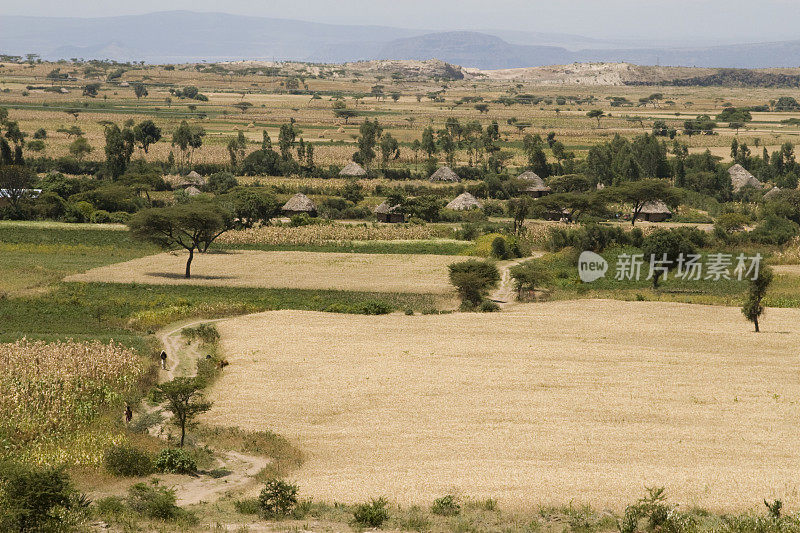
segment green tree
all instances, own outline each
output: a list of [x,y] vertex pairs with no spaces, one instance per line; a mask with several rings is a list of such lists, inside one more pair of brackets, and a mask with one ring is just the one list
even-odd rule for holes
[[180,430],[181,434],[179,446],[183,447],[187,428],[191,427],[192,423],[196,416],[210,410],[212,403],[205,400],[201,392],[205,385],[199,378],[177,377],[171,381],[159,384],[155,388],[155,396],[158,401],[166,401],[166,410],[173,414],[175,424]]
[[149,146],[159,141],[162,137],[161,129],[151,120],[144,120],[133,128],[134,139],[139,145],[145,153],[148,153]]
[[148,95],[148,91],[145,85],[141,83],[135,83],[137,84],[133,84],[134,93],[137,99],[138,100],[143,97],[149,96]]
[[632,206],[632,215],[631,220],[633,226],[641,212],[642,208],[648,203],[660,200],[671,206],[677,205],[679,198],[677,191],[665,180],[655,179],[645,179],[643,180],[626,182],[614,187],[607,188],[602,191],[602,195],[611,199],[627,203]]
[[685,231],[658,229],[644,237],[641,247],[645,261],[651,261],[654,266],[659,266],[650,271],[653,289],[657,289],[660,277],[677,265],[680,255],[686,257],[697,252],[696,247]]
[[746,318],[754,324],[755,332],[759,333],[759,320],[765,309],[762,302],[773,279],[773,273],[770,268],[762,266],[761,270],[756,278],[749,280],[748,293],[742,308],[742,312]]
[[365,120],[358,130],[360,134],[357,140],[358,150],[353,157],[354,160],[368,169],[376,156],[375,148],[382,134],[382,128],[379,124],[377,118],[373,121]]
[[124,174],[129,164],[134,147],[134,133],[128,128],[120,129],[117,125],[112,123],[105,128],[105,143],[106,166],[112,177],[117,178]]
[[335,118],[341,118],[345,119],[345,124],[349,124],[349,119],[359,116],[359,113],[355,110],[344,108],[340,109],[335,109],[333,110]]
[[279,132],[278,144],[282,158],[287,161],[292,159],[291,149],[296,139],[297,133],[292,123],[281,125]]
[[605,112],[599,109],[594,109],[596,110],[590,110],[590,111],[586,113],[586,116],[590,118],[594,118],[597,120],[598,128],[600,127],[600,119],[605,116]]
[[202,139],[206,133],[204,129],[200,126],[194,125],[189,125],[187,121],[183,120],[173,134],[172,139],[172,146],[176,146],[181,150],[182,156],[182,163],[190,167],[194,151],[202,146]]
[[15,212],[20,213],[20,204],[22,200],[30,197],[31,191],[35,178],[35,174],[28,168],[22,165],[0,165],[0,187],[4,192],[4,197]]
[[211,202],[194,201],[187,204],[141,210],[130,219],[128,225],[134,237],[157,244],[166,249],[183,248],[189,252],[185,270],[185,278],[191,278],[191,265],[195,251],[205,252],[216,238],[233,227],[233,218],[230,212]]

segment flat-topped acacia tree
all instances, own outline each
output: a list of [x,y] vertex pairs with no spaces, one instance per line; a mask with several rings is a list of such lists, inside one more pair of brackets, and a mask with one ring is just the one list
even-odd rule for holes
[[179,247],[186,249],[189,253],[185,271],[185,278],[191,278],[191,265],[195,250],[205,253],[216,238],[233,227],[233,218],[230,212],[215,203],[206,201],[193,201],[187,204],[158,208],[144,209],[131,218],[128,225],[134,237],[157,244],[167,249]]

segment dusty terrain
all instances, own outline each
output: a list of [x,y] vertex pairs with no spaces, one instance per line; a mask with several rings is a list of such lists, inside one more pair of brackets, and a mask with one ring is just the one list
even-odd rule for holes
[[762,321],[763,333],[755,334],[736,308],[657,303],[583,300],[520,305],[494,315],[460,313],[436,316],[352,316],[296,311],[269,312],[219,322],[223,350],[231,364],[210,393],[215,404],[206,421],[252,429],[271,429],[296,441],[308,455],[306,465],[295,474],[303,496],[335,501],[355,501],[382,494],[399,503],[425,503],[452,490],[471,497],[493,497],[508,507],[539,503],[588,502],[599,508],[620,508],[641,495],[645,486],[664,485],[673,501],[724,510],[755,508],[763,498],[796,498],[800,486],[796,474],[800,466],[800,437],[795,429],[800,410],[798,310],[769,309]]
[[196,254],[192,266],[192,277],[189,281],[183,278],[187,254],[183,252],[165,253],[98,268],[69,277],[64,281],[203,285],[272,288],[318,289],[435,294],[443,294],[453,291],[448,281],[447,266],[460,258],[452,256],[383,254],[238,251],[229,253]]

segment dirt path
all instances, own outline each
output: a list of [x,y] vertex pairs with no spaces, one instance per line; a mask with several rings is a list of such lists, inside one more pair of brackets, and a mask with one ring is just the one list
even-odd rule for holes
[[[216,477],[205,474],[191,477],[183,475],[170,485],[176,490],[178,505],[187,505],[215,501],[229,493],[243,491],[255,485],[255,476],[271,462],[268,458],[227,450],[213,449],[216,460],[215,468],[216,472],[228,472],[221,476]],[[196,375],[196,361],[201,355],[196,344],[187,344],[181,334],[183,329],[205,323],[217,322],[223,319],[199,320],[171,327],[158,333],[159,338],[168,356],[167,370],[160,370],[159,382],[166,382],[178,377],[190,377]],[[161,438],[167,438],[166,420],[150,429],[151,435]],[[159,406],[152,407],[145,404],[143,408],[148,412],[160,410]]]
[[497,304],[502,309],[512,306],[518,303],[516,300],[516,292],[513,285],[513,280],[510,274],[510,269],[515,266],[532,259],[540,257],[545,254],[541,252],[535,252],[529,257],[523,258],[516,260],[498,263],[498,270],[500,271],[501,279],[497,288],[489,295],[489,299]]

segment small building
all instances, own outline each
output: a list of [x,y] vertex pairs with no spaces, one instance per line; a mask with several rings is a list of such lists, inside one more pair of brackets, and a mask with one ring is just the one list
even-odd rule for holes
[[445,166],[440,168],[436,171],[429,177],[429,181],[434,182],[460,182],[461,180],[459,176],[450,168],[447,166]]
[[645,203],[640,212],[638,218],[639,221],[658,222],[662,222],[667,220],[672,217],[672,212],[669,208],[663,201],[659,200]]
[[549,194],[552,192],[551,188],[546,185],[543,179],[533,172],[531,171],[526,171],[517,177],[520,183],[520,192],[534,198],[538,198]]
[[303,214],[307,214],[310,216],[316,216],[317,212],[316,206],[312,200],[302,193],[298,193],[288,200],[282,208],[283,213],[289,216]]
[[355,162],[350,161],[338,174],[343,177],[363,177],[367,175],[367,173],[362,166]]
[[378,221],[386,223],[402,223],[406,221],[403,213],[399,211],[398,206],[391,206],[385,201],[377,206],[373,211]]
[[478,209],[482,208],[482,203],[476,198],[468,192],[464,192],[446,205],[446,209],[461,211],[473,209]]
[[741,165],[737,163],[729,168],[728,172],[730,176],[733,192],[736,193],[740,192],[743,188],[748,187],[759,189],[763,189],[763,184]]
[[766,193],[764,194],[763,198],[766,200],[771,200],[777,197],[780,193],[781,189],[776,186],[770,190]]

